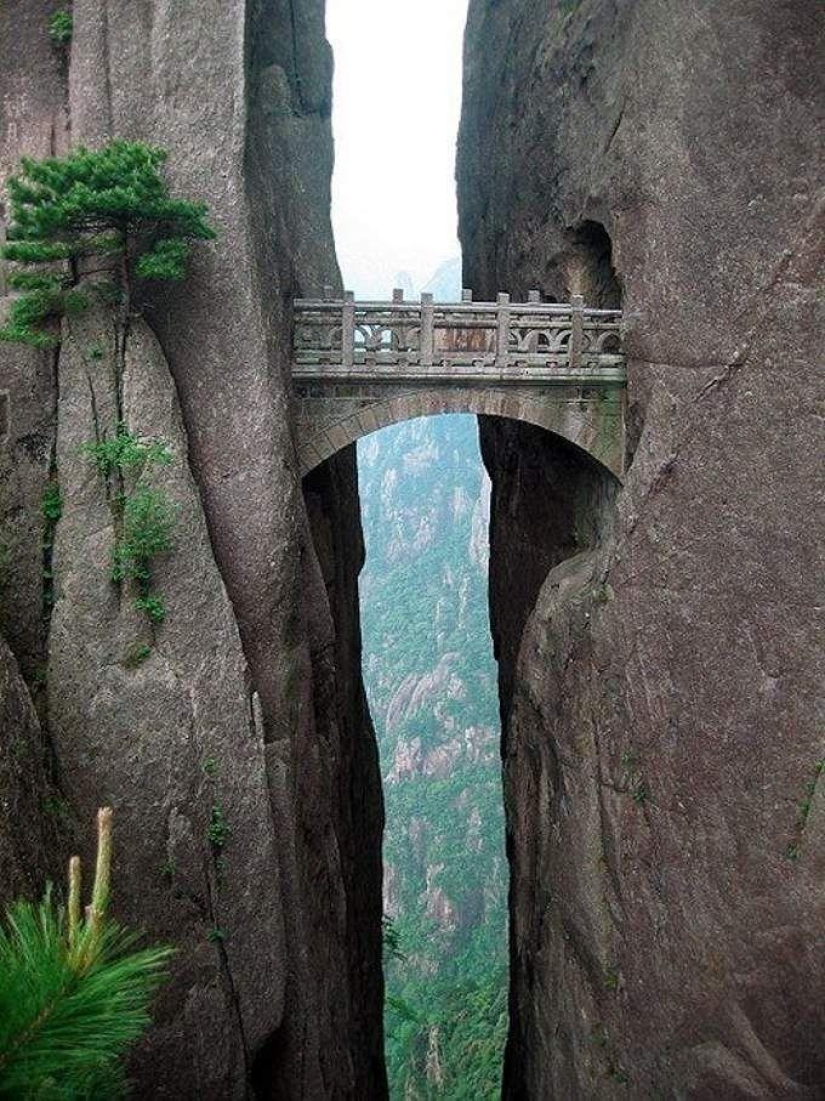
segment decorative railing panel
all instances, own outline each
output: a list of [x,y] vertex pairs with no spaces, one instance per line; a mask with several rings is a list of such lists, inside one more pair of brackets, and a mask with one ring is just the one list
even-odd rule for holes
[[396,291],[392,302],[356,302],[350,291],[341,299],[307,299],[295,301],[293,373],[296,378],[387,377],[495,377],[500,380],[533,377],[537,380],[584,378],[623,381],[625,361],[622,345],[621,311],[588,308],[577,295],[570,304],[544,304],[533,291],[527,303],[511,303],[507,294],[500,294],[496,303],[474,303],[466,290],[461,303],[434,305],[431,295],[423,294],[420,303],[404,303],[402,292]]

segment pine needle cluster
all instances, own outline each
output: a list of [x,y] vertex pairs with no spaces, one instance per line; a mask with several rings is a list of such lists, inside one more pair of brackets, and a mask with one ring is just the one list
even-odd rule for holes
[[[117,140],[94,152],[81,147],[64,157],[22,160],[22,172],[8,181],[11,220],[2,256],[23,268],[12,272],[8,284],[24,293],[13,303],[6,325],[0,329],[0,340],[20,342],[37,347],[50,347],[57,342],[47,323],[52,319],[80,312],[88,303],[88,297],[75,288],[80,276],[96,270],[111,274],[118,297],[128,313],[134,277],[153,280],[180,280],[185,276],[193,242],[216,237],[208,223],[206,204],[172,197],[161,171],[168,153],[140,142]],[[112,280],[101,289],[112,291]]]
[[70,861],[68,902],[65,911],[55,905],[49,892],[40,904],[20,901],[8,908],[5,925],[0,927],[0,1098],[54,1101],[102,1101],[124,1096],[127,1087],[121,1059],[149,1023],[148,1005],[163,976],[171,953],[167,948],[137,948],[137,935],[118,926],[108,917],[111,865],[112,811],[106,807],[98,813],[98,852],[91,903],[81,916],[81,865],[77,856]]

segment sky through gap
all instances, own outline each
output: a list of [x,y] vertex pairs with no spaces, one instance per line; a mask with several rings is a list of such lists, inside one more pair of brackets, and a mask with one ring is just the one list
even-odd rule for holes
[[410,272],[417,287],[426,283],[441,262],[459,254],[454,173],[455,148],[461,101],[461,53],[468,0],[327,0],[327,32],[335,54],[333,121],[336,155],[333,183],[333,221],[338,255],[346,285],[360,295],[386,293],[400,270]]

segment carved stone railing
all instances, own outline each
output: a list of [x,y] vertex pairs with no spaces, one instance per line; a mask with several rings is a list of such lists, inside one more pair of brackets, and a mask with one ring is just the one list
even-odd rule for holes
[[402,291],[395,291],[392,302],[356,302],[351,291],[336,301],[326,289],[324,298],[296,300],[294,307],[293,375],[297,380],[366,378],[525,381],[624,381],[625,359],[622,347],[621,310],[589,309],[577,295],[570,304],[540,303],[538,292],[531,292],[527,303],[512,303],[507,294],[499,294],[497,303],[473,302],[471,293],[464,290],[462,303],[434,305],[432,295],[422,294],[420,303],[405,303]]

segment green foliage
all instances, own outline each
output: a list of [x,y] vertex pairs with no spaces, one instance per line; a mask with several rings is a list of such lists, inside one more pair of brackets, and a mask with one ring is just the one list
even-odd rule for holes
[[222,943],[226,938],[226,931],[219,927],[212,927],[207,936],[210,943]]
[[171,238],[164,240],[158,241],[153,248],[139,259],[137,266],[138,275],[143,278],[157,280],[182,280],[186,274],[190,247],[186,239],[176,238]]
[[[89,257],[104,258],[118,273],[113,295],[129,306],[133,271],[147,279],[180,279],[185,276],[192,243],[216,236],[207,221],[207,207],[202,203],[172,198],[160,171],[168,154],[143,143],[118,140],[94,152],[81,147],[64,157],[39,160],[23,158],[21,174],[8,180],[11,222],[2,256],[18,264],[36,266],[36,272],[14,272],[9,281],[24,293],[12,306],[6,326],[0,329],[0,339],[46,348],[56,343],[56,336],[46,328],[49,321],[81,311],[89,301],[72,288],[79,260]],[[65,11],[52,17],[63,16],[60,33],[71,32],[71,15]],[[69,269],[54,266],[69,261]]]
[[[423,1016],[402,999],[388,998],[386,1019],[388,1063],[395,1069],[391,1083],[393,1096],[418,1098],[422,1101],[491,1101],[500,1097],[502,1056],[507,1030],[507,983],[505,970],[498,970],[478,982],[469,981],[448,989],[438,990],[438,1001],[430,1013]],[[433,1082],[428,1074],[428,1059],[435,1052],[442,1071],[441,1082]]]
[[138,667],[146,661],[151,655],[152,649],[147,643],[136,642],[131,645],[124,658],[124,665],[128,668],[133,669]]
[[650,790],[639,769],[637,757],[631,749],[625,749],[621,755],[621,762],[624,770],[623,781],[623,786],[618,789],[629,794],[637,806],[644,806],[649,800],[651,796]]
[[382,919],[383,946],[385,957],[403,962],[406,958],[402,948],[402,939],[395,922],[385,914]]
[[[111,577],[116,582],[131,580],[137,584],[139,592],[134,604],[154,625],[164,622],[167,613],[161,597],[150,592],[152,562],[171,549],[177,510],[163,491],[152,489],[140,482],[135,492],[124,498],[117,499],[122,506],[122,530],[114,551]],[[121,422],[113,436],[83,444],[81,450],[88,456],[98,473],[107,481],[115,474],[120,475],[138,469],[142,472],[152,464],[166,465],[172,461],[172,455],[165,442],[140,440]]]
[[56,906],[49,893],[39,905],[20,900],[7,909],[5,925],[0,928],[0,1098],[41,1099],[45,1101],[105,1101],[126,1095],[126,1081],[120,1060],[149,1024],[148,1005],[162,978],[171,952],[165,948],[138,948],[137,934],[121,929],[107,915],[111,858],[111,811],[99,813],[99,853],[91,904],[81,918],[79,860],[75,857],[70,864],[69,897],[66,912]]
[[213,778],[218,774],[219,768],[219,764],[215,758],[209,757],[204,760],[201,767],[204,774],[208,777]]
[[68,825],[71,821],[71,815],[68,804],[64,798],[57,796],[48,796],[42,801],[41,808],[43,812],[61,823]]
[[8,312],[6,324],[0,328],[0,341],[20,343],[41,349],[52,347],[57,343],[57,337],[42,327],[48,321],[64,316],[73,316],[85,309],[88,303],[88,297],[77,291],[63,287],[39,287],[14,300]]
[[[472,504],[478,501],[483,481],[474,418],[444,417],[412,422],[383,431],[377,451],[364,449],[358,459],[367,558],[361,584],[366,685],[380,747],[383,775],[390,775],[400,755],[416,741],[422,757],[450,759],[456,744],[474,744],[447,768],[414,769],[385,783],[384,861],[392,870],[393,919],[384,924],[386,1054],[391,1097],[415,1099],[499,1098],[506,1025],[507,972],[506,879],[495,664],[491,652],[484,568],[467,557],[473,534]],[[421,704],[386,721],[403,680],[428,677],[446,658],[450,674],[436,694],[420,693]],[[437,890],[454,907],[455,920],[440,923],[428,915],[428,904]],[[444,1081],[438,1086],[428,1078],[427,1058],[431,1045],[437,1050]],[[421,543],[420,532],[437,534]]]
[[62,49],[66,48],[71,42],[73,34],[73,18],[71,12],[63,8],[54,12],[49,20],[48,29],[50,39],[55,48]]
[[125,500],[123,515],[123,534],[115,548],[112,566],[112,581],[134,580],[138,583],[142,596],[148,596],[152,564],[155,559],[169,552],[173,544],[173,531],[176,519],[176,508],[162,491],[141,487]]
[[56,481],[50,480],[47,484],[42,497],[41,506],[41,513],[46,521],[53,524],[58,522],[62,515],[63,505],[62,497],[59,485]]
[[211,810],[210,818],[207,830],[207,837],[213,848],[219,851],[225,847],[231,835],[231,828],[228,823],[220,806],[214,805]]
[[638,807],[646,804],[650,797],[650,792],[646,782],[642,779],[637,779],[631,791],[631,797]]
[[145,613],[151,622],[158,624],[164,622],[166,614],[165,604],[162,598],[157,595],[149,594],[151,595],[136,597],[135,604],[136,609]]
[[794,829],[794,838],[787,846],[785,850],[785,856],[792,861],[796,861],[802,856],[803,838],[807,827],[818,785],[820,780],[825,773],[825,758],[815,763],[813,774],[805,786],[805,793],[799,806]]
[[144,442],[130,432],[126,425],[120,423],[117,428],[114,437],[86,443],[82,445],[82,451],[89,457],[96,469],[106,479],[117,470],[125,471],[151,464],[168,465],[172,460],[172,455],[167,445],[162,441]]

